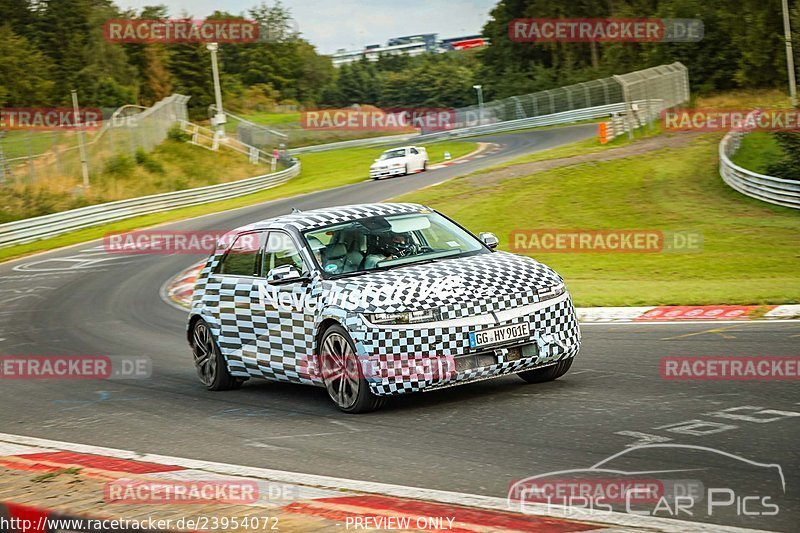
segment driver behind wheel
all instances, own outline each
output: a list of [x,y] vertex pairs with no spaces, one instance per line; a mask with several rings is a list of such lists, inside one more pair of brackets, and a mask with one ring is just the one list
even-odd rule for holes
[[410,233],[391,233],[382,239],[382,252],[386,255],[385,259],[396,259],[413,255],[417,252],[417,248],[412,239]]

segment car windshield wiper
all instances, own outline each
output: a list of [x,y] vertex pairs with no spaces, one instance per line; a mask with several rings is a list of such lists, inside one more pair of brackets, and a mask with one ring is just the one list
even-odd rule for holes
[[340,279],[349,277],[353,277],[374,272],[374,271],[378,269],[372,269],[368,270],[362,270],[343,273],[333,275],[330,279]]
[[413,266],[431,263],[441,258],[428,258],[430,259],[419,260],[421,261],[406,262],[378,267],[374,270],[388,270],[401,267],[408,266]]

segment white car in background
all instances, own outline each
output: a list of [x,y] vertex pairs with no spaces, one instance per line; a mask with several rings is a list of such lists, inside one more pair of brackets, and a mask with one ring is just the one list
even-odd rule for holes
[[425,147],[411,146],[406,147],[396,148],[385,151],[370,167],[370,177],[376,180],[382,177],[387,177],[408,174],[427,170],[427,166],[429,158]]

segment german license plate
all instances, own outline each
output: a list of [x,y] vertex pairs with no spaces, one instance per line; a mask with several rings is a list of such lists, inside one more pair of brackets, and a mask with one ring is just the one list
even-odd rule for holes
[[475,348],[524,338],[530,336],[530,327],[529,323],[522,323],[513,325],[491,328],[469,333],[469,343],[470,347]]

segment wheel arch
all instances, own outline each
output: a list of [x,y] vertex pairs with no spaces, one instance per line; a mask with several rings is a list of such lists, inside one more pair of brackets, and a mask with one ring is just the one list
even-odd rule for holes
[[315,357],[319,357],[321,350],[321,342],[325,332],[333,325],[337,325],[341,327],[344,327],[342,323],[338,320],[334,318],[330,317],[325,317],[320,323],[317,329],[317,332],[315,336],[315,344],[314,349]]
[[192,340],[192,332],[197,323],[203,318],[198,314],[194,314],[190,316],[186,332],[187,337],[187,341],[191,346]]

